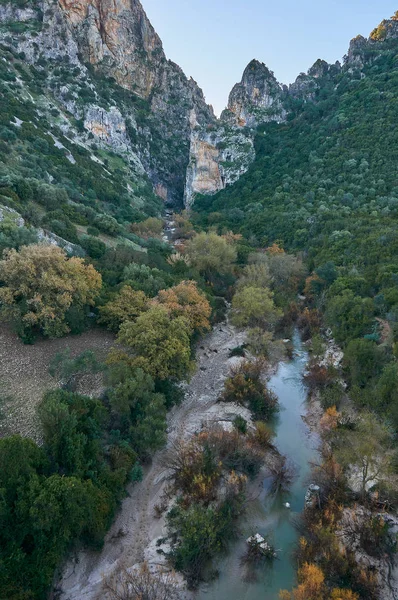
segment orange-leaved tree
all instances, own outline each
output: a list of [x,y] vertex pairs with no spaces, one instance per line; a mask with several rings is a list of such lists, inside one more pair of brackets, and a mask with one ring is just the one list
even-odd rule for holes
[[184,281],[173,287],[159,292],[157,297],[153,300],[153,304],[161,304],[168,312],[171,318],[184,317],[189,324],[192,331],[201,332],[210,328],[209,318],[211,314],[211,308],[209,303],[204,294],[198,290],[196,282],[192,281]]

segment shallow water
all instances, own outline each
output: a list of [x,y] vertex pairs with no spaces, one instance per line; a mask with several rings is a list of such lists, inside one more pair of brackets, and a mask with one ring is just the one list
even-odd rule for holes
[[[303,375],[308,358],[308,354],[303,347],[297,331],[294,335],[294,355],[291,361],[280,364],[276,374],[270,379],[269,386],[278,396],[281,409],[274,426],[275,434],[275,443],[281,454],[287,457],[288,461],[294,468],[295,476],[288,494],[270,497],[267,491],[270,482],[266,479],[258,490],[258,496],[251,506],[246,519],[241,528],[242,535],[237,543],[232,547],[228,557],[219,563],[220,576],[214,583],[201,589],[197,595],[198,600],[277,600],[280,589],[290,589],[294,586],[296,569],[292,556],[298,537],[294,524],[294,518],[303,510],[305,493],[308,486],[311,463],[316,457],[317,437],[309,431],[301,417],[305,412],[306,391],[303,385]],[[256,581],[248,581],[246,568],[241,565],[240,559],[246,549],[245,538],[257,532],[263,535],[270,535],[279,556],[270,566],[261,566],[255,570]],[[285,508],[284,502],[290,502],[291,509]]]

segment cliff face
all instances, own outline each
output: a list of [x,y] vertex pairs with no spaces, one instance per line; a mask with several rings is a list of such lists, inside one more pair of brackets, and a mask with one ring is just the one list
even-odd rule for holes
[[265,64],[253,59],[248,65],[244,71],[241,82],[236,84],[230,93],[227,110],[223,114],[222,119],[241,127],[249,127],[253,128],[263,122],[274,120],[279,121],[285,120],[286,112],[283,107],[283,93],[282,88],[275,78],[273,73],[267,68]]
[[160,64],[166,62],[161,42],[146,16],[141,4],[136,0],[59,0],[59,5],[68,22],[79,47],[83,62],[88,63],[100,68],[105,73],[115,78],[118,84],[134,91],[139,95],[146,98],[150,95],[156,81]]
[[184,196],[186,205],[191,205],[197,193],[213,193],[236,181],[248,168],[254,158],[254,139],[256,127],[270,121],[283,122],[292,105],[290,99],[316,102],[319,90],[326,84],[338,84],[340,69],[361,70],[366,62],[377,59],[378,48],[398,36],[398,20],[394,18],[382,22],[367,39],[360,36],[352,41],[343,67],[338,63],[330,65],[320,59],[288,89],[279,84],[271,71],[261,62],[253,60],[247,65],[240,82],[235,85],[220,119],[216,119],[196,82],[187,78],[178,66],[166,58],[161,41],[149,21],[139,0],[29,0],[24,7],[2,0],[0,7],[0,41],[35,67],[45,80],[49,104],[54,100],[71,119],[79,123],[82,142],[108,148],[125,157],[137,175],[147,173],[157,194],[168,203],[180,205]]
[[261,62],[252,60],[244,71],[241,82],[235,85],[229,97],[228,106],[217,123],[201,128],[198,122],[191,135],[190,158],[187,173],[185,192],[185,205],[191,206],[196,194],[211,194],[237,181],[241,175],[247,171],[255,156],[254,145],[255,128],[260,124],[271,121],[281,122],[286,118],[286,112],[283,105],[285,93],[271,71]]
[[[17,52],[23,52],[28,62],[48,72],[49,92],[76,118],[83,121],[86,131],[93,136],[99,144],[110,145],[115,151],[131,153],[134,162],[140,162],[162,198],[173,204],[182,204],[191,133],[190,114],[195,111],[197,122],[201,125],[213,122],[215,118],[211,107],[206,104],[203,94],[194,80],[188,79],[177,65],[166,59],[160,39],[154,30],[138,0],[34,0],[32,8],[24,9],[17,8],[11,3],[0,6],[0,21],[6,30],[7,23],[26,22],[26,30],[12,39]],[[75,76],[57,79],[53,75],[53,67],[60,63],[68,64]]]
[[182,199],[189,153],[189,140],[191,132],[189,116],[194,109],[200,124],[211,122],[214,118],[212,110],[205,102],[202,91],[192,79],[188,80],[177,65],[166,59],[160,39],[154,30],[138,0],[59,0],[60,7],[68,23],[70,32],[76,42],[83,62],[91,64],[97,74],[114,78],[119,85],[135,94],[146,102],[146,114],[140,113],[141,121],[138,127],[140,158],[161,196],[173,203],[177,203]]

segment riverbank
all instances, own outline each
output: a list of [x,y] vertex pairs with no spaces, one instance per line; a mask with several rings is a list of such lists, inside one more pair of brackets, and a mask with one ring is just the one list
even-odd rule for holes
[[214,327],[212,332],[199,342],[196,355],[197,363],[197,371],[189,383],[185,385],[185,397],[181,405],[173,409],[168,416],[168,442],[166,448],[156,454],[150,467],[146,470],[142,481],[129,486],[128,493],[105,539],[104,546],[100,552],[83,550],[74,555],[66,565],[57,591],[61,600],[93,600],[99,597],[104,598],[102,590],[104,579],[120,568],[127,568],[145,561],[151,564],[158,564],[160,560],[156,550],[156,540],[163,535],[165,524],[163,515],[159,520],[154,507],[162,502],[162,496],[168,484],[169,471],[165,465],[165,459],[169,450],[177,440],[189,438],[206,424],[220,424],[228,427],[238,414],[250,422],[250,412],[241,406],[232,404],[216,403],[232,366],[242,359],[229,356],[231,350],[245,342],[245,331],[239,331],[226,322]]

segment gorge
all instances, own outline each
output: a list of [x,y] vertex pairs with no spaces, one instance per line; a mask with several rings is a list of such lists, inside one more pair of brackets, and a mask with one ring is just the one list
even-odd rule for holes
[[[252,59],[230,93],[226,109],[217,118],[198,84],[169,59],[139,0],[0,0],[0,340],[0,600],[85,599],[160,600],[183,597],[288,600],[397,600],[396,556],[398,525],[398,257],[398,11],[375,28],[368,38],[354,37],[342,62],[331,64],[319,59],[289,87],[280,83],[262,60]],[[254,534],[264,535],[274,560],[265,563],[246,542]],[[307,485],[318,494],[305,504]]]

